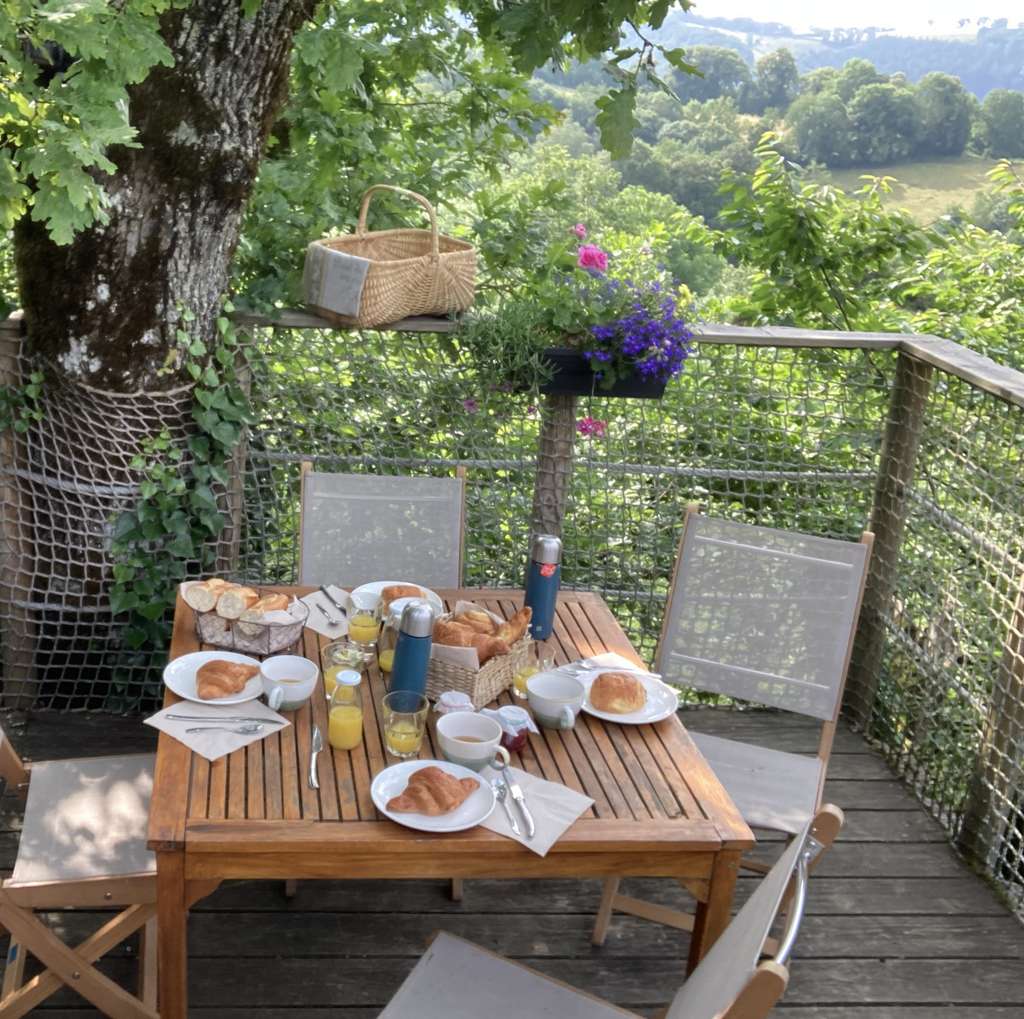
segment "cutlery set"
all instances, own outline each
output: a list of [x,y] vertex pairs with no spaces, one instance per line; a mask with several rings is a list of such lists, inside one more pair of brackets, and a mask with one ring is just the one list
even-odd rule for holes
[[514,835],[520,836],[522,833],[509,800],[510,797],[518,808],[526,827],[526,840],[532,839],[536,833],[536,827],[534,819],[526,803],[524,794],[520,786],[510,778],[506,778],[504,774],[506,766],[499,757],[490,766],[498,773],[498,777],[490,782],[498,800],[504,808]]

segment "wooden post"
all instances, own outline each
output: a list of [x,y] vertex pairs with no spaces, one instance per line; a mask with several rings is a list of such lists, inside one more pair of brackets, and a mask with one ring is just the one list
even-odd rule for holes
[[[1,699],[5,707],[30,708],[34,700],[35,623],[27,603],[31,598],[33,554],[26,509],[30,495],[19,487],[16,473],[20,443],[17,432],[10,429],[0,433],[0,624],[2,631],[3,690]],[[19,311],[0,324],[0,386],[21,386],[23,382],[20,360],[23,322]]]
[[570,394],[552,394],[544,397],[540,430],[531,524],[533,533],[551,534],[560,537],[570,488],[573,465],[577,396]]
[[1024,828],[1024,763],[1022,756],[1024,725],[1024,575],[1022,575],[998,671],[994,682],[980,749],[966,804],[963,823],[958,843],[969,860],[990,872],[993,866],[993,850],[997,848],[1004,828],[1015,820]]
[[861,727],[866,728],[872,716],[884,650],[886,621],[890,613],[898,573],[899,557],[908,510],[908,493],[912,484],[933,372],[933,367],[901,352],[898,357],[881,451],[869,529],[875,536],[870,569],[865,588],[859,625],[846,690],[845,705]]

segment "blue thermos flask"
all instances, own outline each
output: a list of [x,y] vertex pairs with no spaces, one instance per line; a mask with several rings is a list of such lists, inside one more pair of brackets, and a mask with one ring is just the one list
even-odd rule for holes
[[407,690],[421,695],[425,695],[434,621],[434,610],[427,601],[417,599],[409,602],[402,611],[395,648],[390,687],[390,691]]
[[561,540],[557,536],[541,534],[533,538],[526,582],[525,605],[533,609],[530,627],[531,636],[536,640],[546,640],[552,634],[556,602],[560,583],[560,562],[562,550]]

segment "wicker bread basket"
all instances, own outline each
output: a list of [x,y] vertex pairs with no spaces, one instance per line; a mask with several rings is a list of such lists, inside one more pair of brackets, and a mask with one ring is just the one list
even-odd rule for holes
[[[445,315],[469,309],[475,298],[476,250],[471,244],[439,233],[434,208],[424,196],[402,188],[379,184],[368,189],[363,196],[355,234],[326,238],[311,244],[307,250],[304,280],[307,306],[324,318],[341,325],[371,327],[392,323],[414,315]],[[331,251],[338,251],[369,260],[356,315],[342,315],[318,302],[324,298],[324,265]],[[376,191],[389,191],[412,198],[426,210],[430,219],[430,229],[396,229],[366,232],[366,218],[370,199]]]
[[494,656],[478,670],[469,669],[434,658],[429,659],[426,694],[429,699],[436,700],[445,691],[459,691],[470,697],[475,711],[492,702],[503,692],[512,687],[515,674],[526,665],[530,657],[532,640],[528,633],[513,645],[508,654]]

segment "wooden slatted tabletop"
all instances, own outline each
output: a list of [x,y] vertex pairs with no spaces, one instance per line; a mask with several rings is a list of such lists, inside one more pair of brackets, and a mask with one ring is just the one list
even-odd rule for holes
[[[370,796],[371,779],[395,760],[386,753],[377,713],[385,688],[380,673],[372,666],[364,693],[364,740],[354,751],[338,751],[326,746],[319,759],[320,791],[310,789],[306,780],[313,723],[327,735],[327,704],[321,686],[303,708],[288,715],[294,724],[210,764],[164,733],[160,735],[150,825],[150,846],[158,852],[162,1016],[184,1016],[185,974],[185,919],[188,904],[224,878],[255,878],[660,876],[683,880],[699,901],[691,964],[703,953],[727,922],[740,851],[753,845],[752,834],[676,716],[648,726],[616,726],[582,713],[573,730],[541,730],[513,760],[513,766],[587,794],[595,803],[542,858],[517,843],[481,828],[443,835],[415,832],[378,815]],[[554,633],[545,648],[560,663],[610,650],[641,662],[601,597],[588,592],[561,592]],[[448,606],[460,599],[475,601],[507,618],[522,604],[522,595],[505,590],[439,591]],[[191,612],[179,599],[170,657],[199,649]],[[319,664],[322,638],[306,629],[302,652]],[[437,757],[429,729],[420,757]],[[305,588],[273,588],[290,593],[305,593]],[[178,702],[169,691],[165,704]]]

